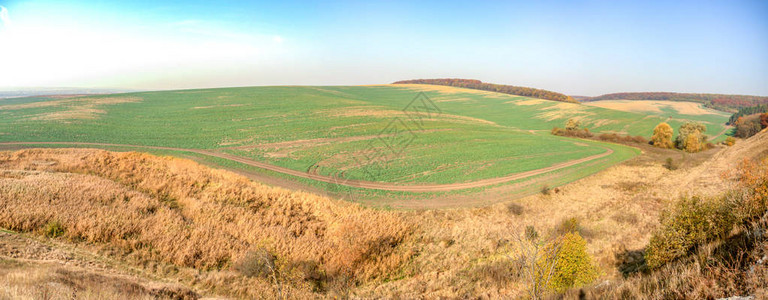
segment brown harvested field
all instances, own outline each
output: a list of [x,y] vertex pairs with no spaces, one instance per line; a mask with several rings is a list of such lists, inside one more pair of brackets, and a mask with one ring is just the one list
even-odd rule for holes
[[[643,149],[647,154],[560,188],[547,195],[536,195],[487,207],[438,210],[380,211],[310,194],[267,187],[226,171],[213,170],[184,159],[158,157],[136,153],[114,153],[101,150],[73,149],[26,150],[0,153],[0,199],[0,226],[27,233],[37,238],[45,235],[52,222],[64,229],[52,242],[72,246],[119,263],[117,270],[133,270],[131,282],[144,282],[145,278],[162,278],[179,283],[202,295],[250,297],[287,293],[292,298],[323,297],[354,295],[361,297],[429,298],[481,295],[492,298],[521,296],[526,288],[514,271],[498,273],[519,253],[514,237],[530,224],[547,234],[566,219],[575,218],[605,279],[616,278],[616,253],[643,248],[657,224],[660,211],[682,194],[717,194],[731,184],[718,175],[740,158],[765,155],[766,134],[725,149],[720,148],[683,159],[679,169],[671,171],[661,165],[666,156],[681,155],[675,150]],[[263,248],[275,255],[281,276],[277,282],[269,277],[246,277],[236,266],[252,252]],[[26,267],[44,274],[28,280],[57,282],[57,269],[34,262]],[[0,258],[17,259],[16,252],[0,247]],[[5,244],[14,235],[0,235]],[[14,282],[11,286],[24,286],[25,282]]]

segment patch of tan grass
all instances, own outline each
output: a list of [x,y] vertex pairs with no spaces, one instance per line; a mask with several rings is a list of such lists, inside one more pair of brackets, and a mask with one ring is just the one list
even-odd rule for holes
[[327,117],[389,117],[402,116],[406,114],[402,111],[387,109],[382,106],[360,106],[358,107],[349,107],[332,109],[322,110],[316,111],[315,114],[321,115]]
[[525,100],[517,100],[505,102],[505,103],[509,103],[517,105],[525,106],[542,104],[543,103],[548,103],[548,101],[540,99],[529,99]]
[[31,108],[58,107],[64,108],[64,110],[44,113],[30,116],[26,119],[31,120],[65,120],[88,119],[96,119],[100,114],[107,113],[99,107],[121,103],[138,102],[142,100],[140,97],[111,97],[101,98],[83,97],[81,98],[66,98],[59,100],[37,102],[22,104],[4,105],[0,105],[0,110],[17,110]]
[[572,118],[575,119],[580,120],[588,116],[596,115],[594,114],[596,113],[588,111],[584,106],[577,104],[560,102],[556,104],[541,109],[544,111],[540,113],[535,116],[537,118],[549,121],[560,119]]
[[29,262],[12,259],[0,259],[0,299],[197,299],[198,295],[182,289],[164,286],[155,288],[145,286],[129,278],[99,274],[78,268],[69,267],[54,263]]
[[724,114],[707,108],[705,108],[701,103],[691,102],[671,101],[649,100],[636,101],[634,100],[605,100],[601,101],[586,102],[585,105],[630,112],[649,112],[658,114],[662,112],[661,108],[670,108],[675,110],[679,113],[685,115]]
[[448,86],[438,85],[416,84],[389,84],[381,86],[388,86],[404,88],[417,91],[424,92],[437,92],[441,94],[462,94],[460,93],[482,95],[486,97],[497,98],[506,98],[515,97],[506,94],[487,91],[480,90]]
[[[245,104],[229,104],[227,105],[219,105],[203,106],[193,107],[189,109],[206,109],[224,107],[238,107],[247,105]],[[219,96],[220,100],[222,96]]]

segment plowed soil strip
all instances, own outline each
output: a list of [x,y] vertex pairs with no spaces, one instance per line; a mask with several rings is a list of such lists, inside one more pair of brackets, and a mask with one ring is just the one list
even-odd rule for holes
[[313,180],[352,187],[392,191],[417,192],[436,192],[475,188],[503,183],[535,176],[573,166],[579,164],[609,156],[615,151],[606,147],[606,152],[578,159],[560,163],[547,167],[524,172],[516,173],[506,176],[464,183],[419,185],[407,185],[336,178],[335,177],[313,174],[273,165],[234,155],[208,150],[166,147],[100,143],[72,142],[5,142],[0,145],[78,145],[112,147],[127,147],[190,152],[225,159],[276,172]]

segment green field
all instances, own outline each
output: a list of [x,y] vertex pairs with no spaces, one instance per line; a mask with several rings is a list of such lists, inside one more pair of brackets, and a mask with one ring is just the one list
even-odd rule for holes
[[586,105],[603,107],[611,109],[657,116],[666,118],[666,122],[672,126],[676,133],[681,124],[688,122],[696,122],[705,125],[707,129],[705,133],[712,138],[712,141],[718,142],[724,140],[726,136],[727,129],[726,124],[732,114],[704,107],[701,103],[692,102],[670,101],[644,100],[602,100],[585,103]]
[[[0,100],[0,142],[86,142],[215,150],[299,171],[358,180],[403,184],[449,184],[474,181],[534,170],[602,153],[612,149],[614,153],[600,160],[566,168],[548,182],[559,184],[583,177],[638,154],[636,150],[624,146],[552,136],[547,133],[554,126],[562,126],[568,118],[579,118],[592,132],[618,132],[649,137],[654,126],[667,118],[658,115],[637,113],[495,93],[455,88],[414,85],[401,85],[315,87],[308,86],[258,87],[150,92],[68,98],[23,98]],[[416,104],[411,104],[420,91],[431,101],[419,99]],[[225,167],[240,168],[235,163]]]

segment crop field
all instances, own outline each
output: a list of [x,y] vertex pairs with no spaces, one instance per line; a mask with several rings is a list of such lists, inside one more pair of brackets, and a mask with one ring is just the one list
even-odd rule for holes
[[707,108],[700,103],[692,102],[642,100],[600,100],[602,101],[587,102],[585,105],[623,111],[640,113],[658,116],[667,119],[667,121],[673,128],[676,131],[682,123],[690,121],[694,122],[698,122],[706,126],[707,129],[706,134],[711,137],[713,141],[721,141],[726,138],[725,131],[727,130],[726,123],[731,115],[729,113]]
[[[0,142],[72,142],[93,143],[90,147],[109,147],[103,144],[155,147],[154,151],[183,152],[188,149],[205,151],[202,156],[214,154],[220,158],[239,157],[251,162],[263,163],[308,175],[354,181],[382,183],[382,188],[350,184],[351,188],[410,192],[397,186],[434,185],[434,191],[474,190],[505,185],[496,181],[474,186],[465,184],[544,169],[543,174],[531,173],[531,179],[545,177],[535,184],[560,184],[580,178],[637,155],[638,151],[625,146],[553,136],[547,132],[554,126],[562,126],[568,118],[577,118],[593,132],[616,132],[649,137],[653,127],[667,118],[654,114],[631,112],[451,87],[422,85],[382,85],[378,86],[291,87],[258,87],[150,92],[89,96],[19,98],[0,101]],[[312,178],[294,178],[289,171],[286,178],[322,188],[328,183],[316,184]],[[232,169],[246,168],[240,162],[221,166]],[[528,180],[523,178],[508,181],[517,185]],[[571,165],[566,163],[586,158],[583,163]],[[463,183],[460,188],[445,187]]]

